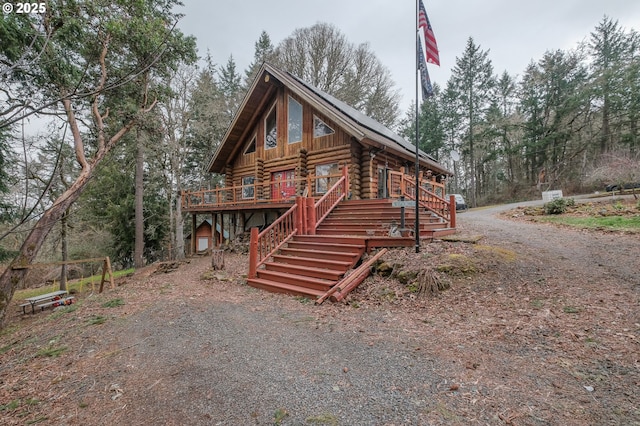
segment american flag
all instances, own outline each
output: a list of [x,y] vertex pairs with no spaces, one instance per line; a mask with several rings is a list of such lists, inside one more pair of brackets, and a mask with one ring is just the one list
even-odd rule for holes
[[419,3],[419,11],[418,24],[419,28],[423,28],[425,38],[426,50],[426,58],[427,62],[434,64],[439,66],[440,65],[438,48],[434,33],[426,12],[423,2],[420,0]]

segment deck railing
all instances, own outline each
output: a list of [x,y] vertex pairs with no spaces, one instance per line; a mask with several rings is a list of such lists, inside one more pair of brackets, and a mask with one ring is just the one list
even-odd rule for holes
[[255,278],[257,274],[257,269],[298,232],[300,225],[298,212],[301,211],[303,202],[302,197],[298,197],[297,202],[274,222],[260,233],[256,227],[251,228],[251,234],[249,252],[249,278]]
[[348,169],[346,165],[342,168],[342,176],[318,201],[313,204],[311,211],[311,216],[309,220],[308,233],[315,234],[315,229],[329,214],[341,200],[346,199],[348,192],[349,185],[348,174]]
[[[455,213],[455,204],[451,205],[451,201],[445,198],[445,189],[444,184],[426,179],[419,180],[418,199],[420,206],[427,209],[450,224],[452,220],[452,208]],[[388,190],[391,198],[398,198],[402,196],[409,199],[416,200],[416,186],[415,177],[399,172],[389,171]]]
[[184,210],[214,210],[219,208],[270,203],[293,203],[296,197],[304,195],[308,197],[322,197],[331,184],[342,178],[343,174],[331,174],[318,176],[312,175],[305,177],[273,181],[257,182],[253,184],[219,188],[188,191],[182,192],[182,206]]

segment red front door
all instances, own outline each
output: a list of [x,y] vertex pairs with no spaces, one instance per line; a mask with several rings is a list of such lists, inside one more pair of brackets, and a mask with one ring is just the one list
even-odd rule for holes
[[271,191],[272,199],[277,200],[288,199],[295,196],[296,192],[296,187],[294,179],[295,177],[295,169],[280,171],[271,173]]

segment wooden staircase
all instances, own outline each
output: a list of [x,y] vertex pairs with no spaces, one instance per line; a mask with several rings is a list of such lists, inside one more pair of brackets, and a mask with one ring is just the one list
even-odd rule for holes
[[272,261],[264,262],[264,269],[257,270],[257,278],[248,278],[248,284],[253,287],[270,291],[307,297],[315,299],[321,296],[342,279],[345,273],[358,263],[366,248],[366,242],[364,238],[353,237],[310,235],[297,235],[277,254],[272,256]]
[[[382,200],[355,200],[343,201],[317,226],[315,235],[295,235],[256,272],[257,277],[248,279],[248,284],[253,287],[270,291],[318,299],[344,278],[345,273],[358,264],[364,253],[373,247],[413,246],[415,237],[389,237],[390,229],[395,226],[399,228],[401,220],[401,209],[392,205],[392,200]],[[441,219],[425,212],[420,212],[420,239],[430,239],[456,231],[448,228]],[[405,226],[413,230],[415,223],[415,209],[405,208]]]

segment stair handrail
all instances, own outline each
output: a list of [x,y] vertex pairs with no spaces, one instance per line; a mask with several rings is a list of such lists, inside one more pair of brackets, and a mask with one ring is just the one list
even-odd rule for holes
[[[417,195],[420,206],[428,210],[448,223],[451,223],[451,203],[433,192],[421,186]],[[415,189],[415,182],[405,175],[403,175],[402,194],[409,199],[415,200],[416,196],[414,189]],[[453,208],[455,211],[455,206]]]
[[264,263],[278,250],[285,244],[299,231],[298,226],[299,226],[296,213],[301,202],[301,197],[298,197],[295,204],[275,221],[261,232],[259,232],[257,227],[251,228],[251,234],[249,252],[249,278],[255,278],[257,275],[257,269]]
[[325,219],[338,204],[341,201],[347,197],[349,184],[348,179],[348,168],[346,164],[342,167],[342,177],[314,204],[313,209],[315,213],[315,221],[313,221],[313,228],[312,232],[315,232],[316,227]]
[[447,200],[428,190],[426,188],[420,187],[419,205],[427,209],[443,219],[448,222],[450,220],[449,211],[450,213],[449,203]]

